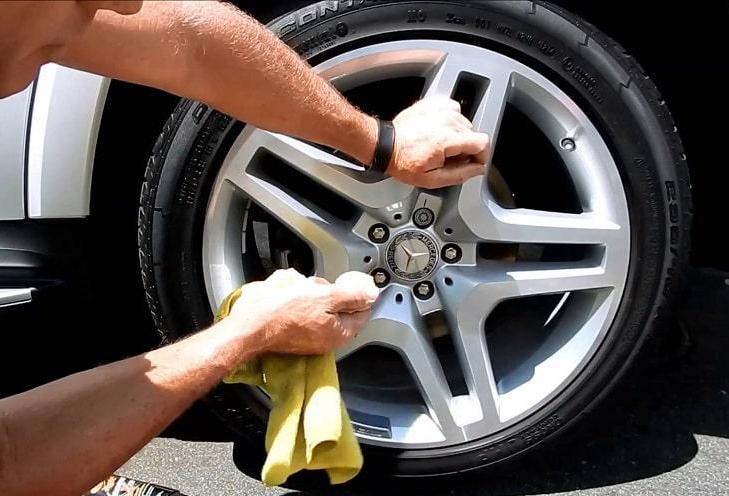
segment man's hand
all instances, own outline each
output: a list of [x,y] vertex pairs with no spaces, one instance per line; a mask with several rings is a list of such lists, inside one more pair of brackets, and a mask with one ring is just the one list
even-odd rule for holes
[[430,97],[422,100],[400,113],[393,122],[396,130],[396,150],[387,171],[392,176],[406,183],[429,189],[460,184],[472,177],[485,174],[485,164],[489,148],[489,138],[486,134],[474,132],[472,123],[460,113],[460,105],[455,101],[445,97]]
[[307,278],[292,269],[277,271],[265,281],[247,284],[241,296],[234,305],[228,318],[240,322],[239,329],[253,329],[262,339],[262,351],[302,354],[322,354],[345,344],[367,323],[370,307],[380,294],[371,277],[363,273],[351,272],[342,275],[332,284],[321,278],[311,277]]

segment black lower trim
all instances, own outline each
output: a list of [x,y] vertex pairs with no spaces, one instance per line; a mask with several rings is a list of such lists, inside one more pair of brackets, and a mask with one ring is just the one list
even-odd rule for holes
[[60,219],[56,220],[38,220],[4,221],[0,222],[0,287],[35,287],[40,289],[65,283],[76,283],[80,281],[79,276],[85,272],[82,267],[84,258],[83,247],[87,245],[84,241],[88,235],[87,221],[83,219]]

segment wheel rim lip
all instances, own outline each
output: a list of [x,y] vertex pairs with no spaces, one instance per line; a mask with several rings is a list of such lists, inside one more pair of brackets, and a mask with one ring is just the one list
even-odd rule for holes
[[[528,67],[504,56],[488,50],[458,43],[432,40],[408,40],[378,44],[348,52],[323,62],[314,69],[339,84],[349,85],[364,73],[374,74],[377,70],[377,62],[384,63],[385,71],[392,71],[395,66],[402,70],[403,58],[409,57],[407,63],[416,71],[429,67],[433,60],[449,50],[466,47],[468,51],[475,50],[487,55],[493,60],[505,60],[524,68],[530,77],[530,81],[538,80],[542,88],[549,88],[552,96],[571,105],[571,111],[581,117],[581,125],[590,128],[599,139],[598,146],[607,150],[607,145],[587,117],[572,100],[555,85]],[[613,173],[612,184],[597,184],[597,189],[602,191],[602,197],[590,198],[592,208],[598,211],[610,210],[610,195],[618,203],[622,203],[619,222],[626,227],[627,239],[623,248],[625,255],[621,269],[620,281],[615,285],[607,313],[589,348],[572,372],[550,393],[532,407],[508,419],[500,430],[464,439],[460,442],[504,436],[520,422],[541,410],[560,394],[575,387],[574,380],[584,371],[605,337],[616,314],[623,293],[628,270],[630,242],[629,237],[630,230],[629,215],[625,193],[619,178],[616,165],[610,155],[611,162],[606,167]],[[215,182],[208,206],[203,237],[203,271],[207,293],[212,308],[217,308],[228,288],[235,287],[234,280],[244,281],[242,270],[230,269],[236,265],[232,263],[215,264],[214,260],[231,260],[231,254],[216,255],[213,239],[220,239],[221,234],[230,228],[231,217],[243,218],[240,211],[228,212],[228,215],[219,215],[222,208],[229,208],[236,200],[236,196],[222,181],[224,168],[234,166],[229,153]],[[385,440],[365,435],[359,438],[365,443],[392,447],[421,448],[448,447],[458,443],[440,441],[418,442]],[[619,190],[610,190],[616,185],[615,176],[618,180]],[[404,224],[393,236],[407,229]],[[577,181],[590,180],[583,174]],[[236,143],[244,137],[245,129]],[[575,179],[570,169],[570,179]]]

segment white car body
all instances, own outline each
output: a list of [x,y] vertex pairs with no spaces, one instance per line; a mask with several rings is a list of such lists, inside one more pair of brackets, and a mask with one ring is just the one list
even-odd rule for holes
[[[0,206],[0,221],[18,221],[26,219],[75,218],[88,216],[94,155],[99,128],[110,79],[49,63],[42,68],[37,79],[23,91],[0,100]],[[0,307],[31,302],[33,287],[2,287],[0,283]]]

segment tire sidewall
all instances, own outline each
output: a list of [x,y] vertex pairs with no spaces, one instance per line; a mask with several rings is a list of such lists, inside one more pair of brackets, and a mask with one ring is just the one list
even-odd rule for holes
[[[463,40],[505,53],[540,71],[578,102],[601,132],[618,165],[630,211],[631,231],[631,259],[623,300],[609,333],[587,367],[569,387],[533,416],[494,437],[463,444],[456,449],[402,450],[364,446],[368,468],[379,473],[414,476],[451,473],[485,466],[510,458],[552,437],[596,404],[633,360],[646,336],[659,327],[660,318],[668,314],[688,252],[688,180],[679,163],[680,142],[675,143],[665,129],[672,124],[667,108],[663,114],[654,86],[629,64],[621,63],[617,47],[587,24],[549,5],[526,2],[364,2],[319,2],[274,21],[269,27],[314,64],[355,47],[391,39],[421,37]],[[149,242],[141,243],[140,252],[147,251],[154,270],[146,272],[145,284],[154,288],[159,327],[172,338],[209,326],[212,318],[203,283],[201,261],[201,235],[210,189],[236,126],[232,120],[198,102],[183,102],[179,117],[159,149],[155,173],[150,174],[147,209],[152,198],[153,211],[145,217]],[[262,459],[265,414],[242,386],[217,388],[210,398],[228,424],[258,450],[253,458]]]

